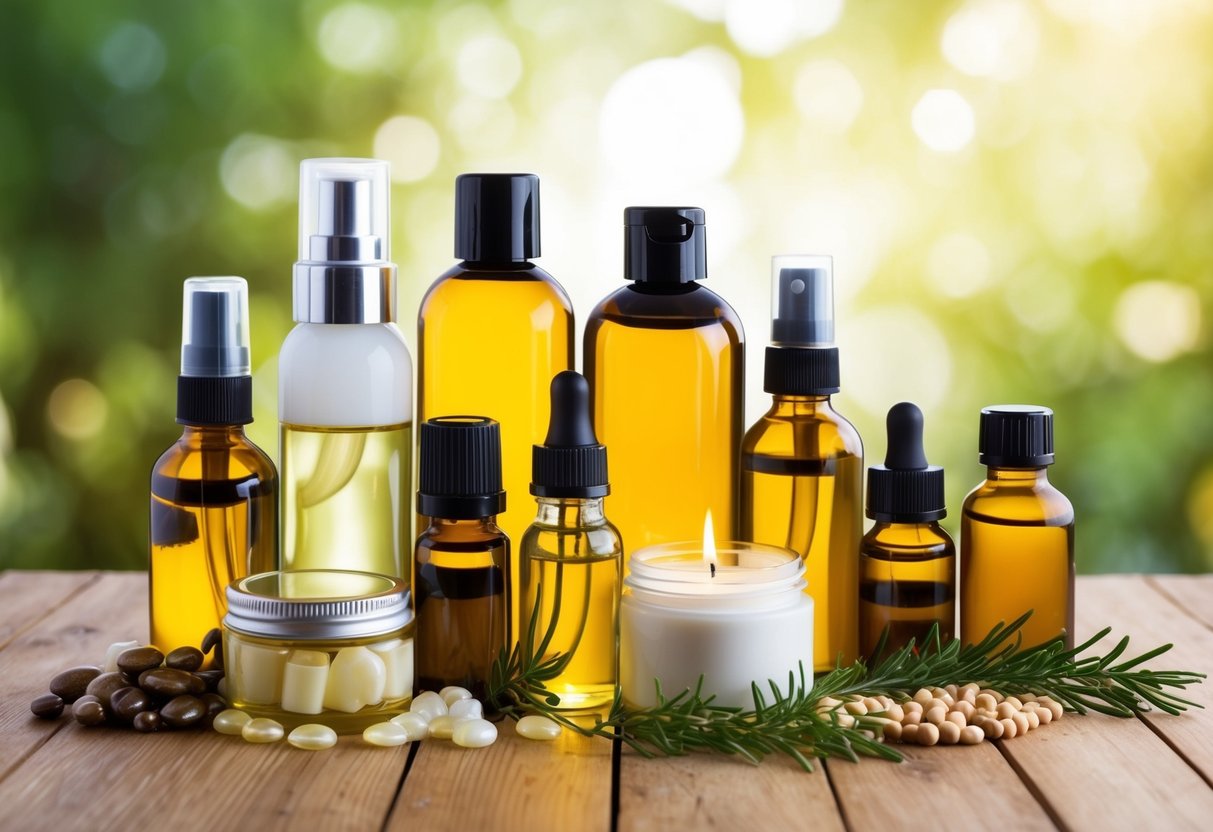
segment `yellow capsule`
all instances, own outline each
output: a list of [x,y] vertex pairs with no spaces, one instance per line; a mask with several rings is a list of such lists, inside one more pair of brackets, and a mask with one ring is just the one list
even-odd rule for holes
[[429,722],[429,737],[437,739],[452,739],[454,729],[457,720],[448,714],[444,714],[436,717]]
[[409,741],[409,736],[404,727],[392,722],[384,722],[374,724],[366,728],[363,733],[363,740],[370,745],[385,747],[391,747],[403,745]]
[[250,722],[252,718],[248,713],[233,709],[225,709],[215,716],[213,723],[214,730],[224,735],[240,735],[244,726]]
[[268,718],[257,718],[249,721],[242,727],[241,734],[244,740],[253,743],[269,743],[276,742],[282,739],[284,735],[284,727],[276,721]]
[[535,715],[529,715],[521,718],[515,726],[516,733],[528,739],[540,741],[549,741],[557,739],[563,730],[560,724],[546,717]]
[[291,731],[287,738],[288,743],[294,747],[306,750],[321,750],[333,747],[338,742],[338,735],[333,729],[325,725],[317,724],[306,724],[297,727]]

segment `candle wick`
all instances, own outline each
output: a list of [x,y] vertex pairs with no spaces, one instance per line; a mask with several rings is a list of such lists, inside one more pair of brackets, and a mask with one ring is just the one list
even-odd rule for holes
[[714,579],[716,572],[716,566],[714,562],[709,562],[710,570],[710,577]]

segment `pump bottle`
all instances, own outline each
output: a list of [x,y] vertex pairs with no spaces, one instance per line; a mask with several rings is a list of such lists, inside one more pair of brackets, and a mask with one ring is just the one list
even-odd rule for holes
[[282,474],[283,569],[352,569],[411,579],[411,529],[412,363],[402,335],[395,323],[395,265],[390,262],[388,163],[366,159],[310,159],[301,165],[299,260],[294,267],[294,327],[282,345],[279,362],[280,461]]
[[277,569],[277,476],[270,458],[246,438],[243,426],[252,422],[252,380],[250,370],[247,283],[240,277],[198,277],[185,280],[181,371],[177,391],[177,421],[185,426],[182,436],[158,459],[151,473],[150,576],[150,641],[165,652],[186,645],[198,646],[208,631],[218,627],[226,611],[226,585],[247,575]]
[[834,340],[832,261],[827,257],[787,255],[772,258],[773,294],[772,345],[766,349],[764,389],[773,395],[773,407],[748,430],[742,444],[741,539],[787,547],[800,553],[806,564],[807,593],[814,598],[814,654],[816,672],[830,670],[838,660],[847,665],[858,656],[858,552],[862,531],[863,448],[858,432],[832,405],[831,396],[840,390],[839,355]]
[[615,491],[606,501],[607,510],[631,549],[676,540],[701,539],[706,511],[710,510],[722,539],[736,539],[738,454],[743,424],[744,337],[741,320],[728,303],[699,282],[707,277],[705,211],[690,207],[632,207],[625,209],[625,285],[603,299],[588,318],[584,339],[584,360],[591,391],[595,434],[611,451]]

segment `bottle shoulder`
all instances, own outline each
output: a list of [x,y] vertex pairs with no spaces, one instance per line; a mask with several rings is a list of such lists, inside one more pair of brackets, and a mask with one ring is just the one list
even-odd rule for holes
[[402,332],[395,322],[364,324],[323,324],[302,322],[295,325],[284,340],[280,352],[280,364],[299,358],[303,360],[337,350],[343,355],[356,354],[374,354],[411,362],[411,356]]
[[955,544],[950,536],[937,522],[916,524],[902,523],[878,523],[864,535],[860,550],[865,556],[884,560],[923,560],[955,556]]
[[696,283],[684,291],[646,291],[633,284],[622,286],[602,299],[593,309],[587,321],[587,329],[599,327],[607,321],[627,326],[645,328],[687,328],[718,324],[729,331],[731,339],[738,343],[744,341],[744,332],[740,316],[724,299],[703,285]]
[[1074,522],[1074,512],[1072,504],[1064,494],[1049,482],[1002,483],[986,479],[965,496],[962,508],[963,520],[984,521],[1031,525],[1063,526]]
[[593,560],[622,557],[624,544],[618,530],[608,519],[598,523],[573,527],[553,525],[535,522],[526,529],[519,545],[520,557],[552,560]]
[[536,306],[548,303],[556,305],[570,315],[573,311],[571,299],[562,285],[545,270],[531,263],[517,269],[471,268],[464,261],[454,265],[436,279],[427,290],[420,305],[419,316],[423,318],[434,306],[443,305],[473,291],[482,299],[484,284],[491,284],[495,290],[522,296],[530,296]]
[[237,440],[219,445],[201,445],[183,436],[163,452],[152,467],[152,479],[163,478],[174,480],[199,481],[242,481],[252,479],[265,483],[276,482],[277,471],[270,457],[261,448],[242,436]]
[[853,424],[831,407],[791,408],[775,403],[770,410],[756,421],[747,431],[743,440],[743,452],[751,454],[769,454],[781,456],[795,456],[797,447],[814,447],[821,456],[852,456],[863,459],[862,439]]

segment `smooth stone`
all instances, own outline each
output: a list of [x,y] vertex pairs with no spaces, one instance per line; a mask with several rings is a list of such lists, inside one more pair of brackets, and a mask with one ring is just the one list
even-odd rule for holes
[[144,711],[135,715],[132,721],[132,724],[135,730],[141,733],[153,733],[159,731],[164,725],[161,715],[155,711]]
[[429,736],[436,739],[451,739],[456,723],[455,718],[448,714],[436,717],[430,722],[428,728]]
[[220,713],[227,709],[227,703],[223,698],[213,693],[205,693],[200,698],[206,707],[206,717],[212,720]]
[[90,683],[102,674],[101,668],[89,665],[85,665],[70,668],[56,675],[51,681],[48,689],[51,693],[60,697],[64,702],[69,704],[74,702],[86,693]]
[[204,662],[204,655],[199,649],[191,646],[183,646],[173,650],[164,657],[165,667],[191,672],[199,670]]
[[191,695],[182,695],[174,698],[164,705],[160,710],[161,719],[171,728],[189,728],[201,721],[207,715],[207,705],[200,699]]
[[516,724],[516,733],[528,739],[540,741],[549,741],[557,739],[563,731],[562,726],[549,718],[537,715],[528,715],[521,718]]
[[223,668],[222,641],[222,631],[218,628],[214,628],[206,633],[200,645],[200,651],[204,654],[210,654],[214,649],[214,655],[212,656],[213,666],[217,668]]
[[364,741],[369,744],[382,747],[390,747],[403,745],[410,741],[408,734],[404,728],[397,724],[390,722],[384,722],[371,725],[365,729],[362,736]]
[[253,743],[270,743],[280,741],[284,736],[284,729],[282,725],[274,720],[266,718],[256,718],[249,721],[242,727],[241,734],[246,741]]
[[138,687],[124,687],[114,692],[110,697],[111,706],[110,710],[121,720],[125,722],[132,722],[137,714],[154,709],[151,697]]
[[113,693],[122,688],[131,686],[129,680],[122,672],[116,672],[103,673],[92,680],[86,688],[86,694],[96,697],[107,711],[111,706],[110,701]]
[[218,692],[218,687],[224,678],[224,670],[204,670],[193,672],[196,677],[202,679],[207,691],[212,692]]
[[429,722],[422,714],[410,712],[395,716],[390,721],[403,728],[406,732],[408,741],[424,740],[429,734]]
[[288,743],[294,747],[306,750],[321,750],[333,747],[338,742],[338,735],[332,728],[319,724],[304,724],[291,731],[287,738]]
[[212,723],[213,730],[226,735],[241,735],[243,728],[253,719],[248,713],[234,709],[226,709],[217,714]]
[[479,719],[459,721],[455,726],[452,738],[456,745],[468,748],[478,748],[485,747],[494,743],[498,734],[496,726],[487,720]]
[[422,714],[428,723],[437,717],[448,713],[448,706],[439,694],[431,691],[425,691],[414,698],[410,705],[410,712]]
[[203,680],[185,671],[168,668],[158,668],[145,671],[139,675],[138,686],[149,692],[165,698],[173,698],[183,695],[199,695],[205,691],[205,684]]
[[120,654],[117,659],[118,669],[124,672],[137,675],[147,670],[160,667],[164,661],[164,654],[153,646],[145,646],[127,650]]
[[104,661],[102,667],[103,672],[113,672],[118,670],[117,659],[119,655],[127,650],[141,646],[141,642],[132,640],[130,641],[117,642],[110,644],[106,651]]
[[72,713],[77,722],[82,725],[90,727],[99,725],[105,722],[106,718],[105,710],[100,701],[94,698],[78,700],[73,706]]
[[64,699],[53,693],[48,693],[34,699],[30,705],[30,710],[36,717],[49,720],[56,719],[62,715],[65,705]]
[[478,700],[469,698],[455,701],[449,705],[449,714],[454,720],[483,718],[483,708],[482,703]]
[[448,707],[458,701],[467,700],[472,698],[471,692],[465,688],[457,686],[448,686],[443,688],[439,691],[439,695]]

